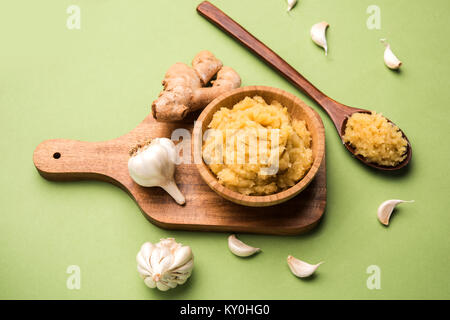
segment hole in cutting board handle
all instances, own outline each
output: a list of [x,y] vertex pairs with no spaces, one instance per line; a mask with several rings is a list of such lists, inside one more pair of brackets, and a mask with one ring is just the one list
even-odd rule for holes
[[53,154],[53,158],[55,159],[59,159],[61,156],[62,155],[58,152],[56,152]]

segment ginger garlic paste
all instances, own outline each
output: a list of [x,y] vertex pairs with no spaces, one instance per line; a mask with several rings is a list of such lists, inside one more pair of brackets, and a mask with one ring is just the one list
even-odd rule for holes
[[370,162],[386,166],[394,166],[403,161],[406,157],[407,145],[407,141],[403,136],[399,128],[380,114],[373,112],[371,114],[361,113],[355,113],[349,117],[346,124],[345,133],[343,137],[344,142],[349,144],[355,148],[355,153],[361,155]]
[[202,152],[205,162],[221,184],[230,189],[246,195],[267,195],[277,193],[294,185],[303,178],[313,164],[313,158],[311,146],[311,135],[306,126],[305,121],[292,120],[286,108],[276,101],[267,104],[262,97],[256,96],[245,98],[236,104],[231,109],[223,107],[215,113],[209,126],[212,133],[208,135],[203,145]]

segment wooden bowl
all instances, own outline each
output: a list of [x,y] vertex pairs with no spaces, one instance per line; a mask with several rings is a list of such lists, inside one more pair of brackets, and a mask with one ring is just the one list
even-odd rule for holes
[[[202,112],[198,118],[193,131],[193,147],[194,157],[198,169],[201,176],[208,186],[221,196],[229,200],[238,204],[255,207],[259,207],[275,205],[288,200],[295,196],[305,189],[313,179],[317,173],[324,156],[325,150],[325,137],[323,124],[319,115],[301,100],[292,94],[276,88],[261,86],[250,86],[236,89],[222,95],[213,100]],[[283,191],[271,195],[263,196],[250,196],[239,193],[227,188],[219,183],[216,177],[210,170],[203,160],[202,153],[203,133],[207,130],[210,123],[215,112],[223,107],[232,108],[235,104],[243,99],[247,96],[252,97],[256,95],[261,96],[268,104],[275,100],[279,102],[288,109],[292,119],[304,120],[311,134],[312,142],[313,163],[310,169],[304,177],[295,185]]]

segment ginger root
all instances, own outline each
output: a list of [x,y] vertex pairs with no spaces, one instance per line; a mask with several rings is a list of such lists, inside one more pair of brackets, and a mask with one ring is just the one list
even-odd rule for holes
[[[159,121],[171,121],[182,120],[190,112],[204,108],[207,105],[214,99],[221,94],[232,89],[240,87],[241,83],[240,76],[230,67],[223,66],[221,61],[216,58],[210,51],[201,51],[194,57],[191,67],[183,63],[177,63],[171,66],[166,73],[162,84],[164,88],[157,98],[152,104],[152,113],[154,118]],[[210,80],[215,76],[216,80]],[[213,86],[207,86],[210,82]]]

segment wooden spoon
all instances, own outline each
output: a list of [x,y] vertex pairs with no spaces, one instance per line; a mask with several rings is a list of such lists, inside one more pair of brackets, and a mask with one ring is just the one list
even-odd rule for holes
[[[198,4],[197,11],[204,17],[230,35],[239,42],[286,78],[297,87],[301,89],[325,110],[332,120],[336,128],[341,139],[344,134],[348,117],[357,112],[370,113],[370,111],[363,109],[350,107],[340,103],[330,98],[319,90],[284,60],[273,51],[219,9],[207,1]],[[412,149],[408,139],[402,130],[403,137],[407,140],[407,156],[403,161],[395,166],[384,166],[369,162],[362,155],[355,154],[355,150],[350,144],[346,143],[344,145],[353,155],[365,164],[371,167],[382,170],[397,170],[406,166],[410,161],[412,154]]]

